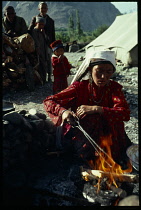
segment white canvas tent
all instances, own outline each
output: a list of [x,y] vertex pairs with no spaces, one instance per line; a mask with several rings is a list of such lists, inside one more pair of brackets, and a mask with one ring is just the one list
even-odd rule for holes
[[116,58],[126,65],[138,66],[138,37],[137,18],[137,12],[134,13],[133,13],[117,16],[115,20],[109,28],[93,41],[91,42],[86,46],[85,47],[86,53],[91,47],[95,50],[111,50],[115,51],[116,55]]

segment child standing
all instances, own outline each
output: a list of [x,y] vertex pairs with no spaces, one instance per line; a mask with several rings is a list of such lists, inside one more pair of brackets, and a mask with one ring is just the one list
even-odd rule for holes
[[47,35],[46,35],[44,30],[45,22],[45,18],[41,17],[36,17],[36,25],[32,31],[32,36],[35,42],[35,47],[36,51],[39,61],[39,73],[42,79],[43,83],[43,85],[46,81],[46,75],[48,72],[49,55],[48,39]]
[[62,42],[60,41],[62,40],[57,40],[50,44],[50,46],[52,49],[54,54],[53,54],[51,59],[52,63],[53,71],[54,80],[53,87],[53,93],[55,94],[59,92],[68,87],[68,83],[67,78],[68,77],[70,73],[70,69],[72,68],[71,64],[69,63],[67,58],[64,54],[64,47]]

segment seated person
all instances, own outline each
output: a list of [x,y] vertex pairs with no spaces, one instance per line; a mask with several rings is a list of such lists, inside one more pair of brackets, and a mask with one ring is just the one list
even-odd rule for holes
[[[79,123],[83,128],[100,147],[104,138],[106,140],[110,147],[112,157],[114,161],[122,166],[123,168],[127,166],[128,161],[128,157],[126,155],[126,150],[131,144],[131,142],[127,136],[125,132],[124,125],[124,121],[130,121],[130,113],[129,106],[126,100],[120,84],[110,79],[113,74],[116,70],[115,55],[114,51],[91,51],[91,53],[87,54],[85,59],[79,68],[70,86],[64,90],[57,94],[48,97],[43,101],[44,107],[49,116],[54,124],[58,126],[62,125],[62,145],[69,141],[74,145],[74,149],[85,159],[88,160],[95,159],[97,155],[93,147],[81,131],[75,126],[76,122],[76,119],[79,119]],[[104,145],[102,149],[106,149]]]

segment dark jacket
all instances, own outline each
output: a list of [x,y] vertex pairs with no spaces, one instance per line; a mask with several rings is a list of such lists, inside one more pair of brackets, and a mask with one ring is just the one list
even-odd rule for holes
[[40,58],[44,61],[48,60],[48,40],[45,34],[38,29],[36,28],[35,27],[32,31],[32,36],[35,42],[35,47]]
[[4,32],[7,33],[10,31],[13,33],[15,33],[14,37],[15,36],[20,36],[26,33],[27,33],[28,28],[24,19],[24,18],[17,16],[15,16],[15,18],[13,22],[14,23],[10,23],[5,16],[4,18],[3,16],[2,20],[2,24]]
[[[53,42],[55,41],[55,33],[54,20],[51,18],[46,14],[45,20],[46,18],[46,23],[44,28],[45,32],[46,33],[48,38],[49,38],[49,45]],[[35,25],[36,21],[36,17],[35,15],[32,19],[32,20],[28,29],[29,29],[29,33],[33,33],[30,31],[32,31],[36,24]],[[41,17],[41,15],[39,14],[36,16]]]

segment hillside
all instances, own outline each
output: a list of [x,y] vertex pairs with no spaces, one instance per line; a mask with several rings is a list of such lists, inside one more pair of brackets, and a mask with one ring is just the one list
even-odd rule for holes
[[[78,9],[80,18],[81,28],[85,31],[92,31],[104,24],[108,26],[112,24],[115,19],[117,15],[121,15],[119,11],[114,5],[109,2],[48,2],[48,14],[55,22],[55,28],[67,28],[68,24],[68,19],[71,13],[72,13],[74,18],[74,23],[75,21],[75,13],[76,9]],[[3,1],[2,3],[2,7],[9,6],[9,5],[14,7],[17,15],[23,17],[26,21],[29,26],[29,24],[33,16],[38,14],[38,5],[39,1]]]

